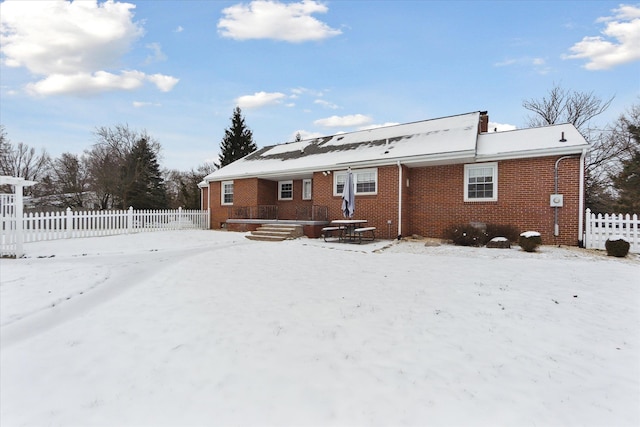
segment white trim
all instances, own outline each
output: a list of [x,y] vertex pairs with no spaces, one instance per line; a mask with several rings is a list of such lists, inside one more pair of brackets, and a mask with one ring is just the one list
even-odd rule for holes
[[[313,192],[312,187],[312,179],[303,179],[302,182],[302,200],[312,200],[312,196]],[[305,193],[306,185],[308,184],[309,186],[309,193],[307,196]]]
[[[489,163],[482,163],[464,164],[464,180],[463,184],[464,198],[464,202],[493,202],[498,200],[498,162],[493,162]],[[492,177],[493,195],[492,197],[478,198],[469,198],[468,195],[469,175],[469,171],[478,168],[492,168]]]
[[222,206],[228,206],[233,205],[233,190],[231,193],[232,197],[232,201],[229,203],[230,202],[225,202],[225,195],[230,193],[225,193],[225,186],[230,185],[231,185],[232,191],[233,189],[234,181],[232,180],[228,180],[230,181],[222,181],[221,184],[221,199],[220,201]]
[[[359,196],[366,195],[377,195],[379,186],[378,179],[378,168],[369,168],[367,169],[360,169],[351,171],[353,175],[354,183],[354,187],[355,195]],[[358,176],[362,174],[367,174],[370,173],[374,173],[375,191],[371,192],[359,192],[357,188],[358,180]],[[343,193],[337,191],[338,177],[342,176],[346,176],[348,170],[344,170],[340,171],[333,171],[333,196],[339,197]]]
[[[278,181],[278,200],[282,200],[285,201],[289,200],[293,200],[293,180],[286,180],[282,181]],[[287,185],[288,184],[292,185],[291,186],[291,197],[282,197],[282,189],[283,185]]]

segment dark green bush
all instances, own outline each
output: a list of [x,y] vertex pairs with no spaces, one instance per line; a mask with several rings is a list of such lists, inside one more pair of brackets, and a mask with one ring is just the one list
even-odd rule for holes
[[605,246],[608,256],[622,257],[626,257],[629,251],[630,247],[630,243],[625,240],[621,238],[614,238],[616,239],[609,240],[609,239],[605,242]]
[[463,246],[484,246],[488,240],[486,232],[481,228],[473,226],[469,224],[458,225],[450,226],[445,232],[445,237],[450,240],[456,245]]
[[520,232],[515,226],[511,225],[487,224],[486,228],[487,242],[496,237],[503,237],[507,238],[511,242],[517,242]]
[[527,252],[535,252],[537,248],[542,242],[541,237],[539,233],[535,232],[528,231],[520,234],[518,242],[520,247]]
[[511,242],[518,241],[519,231],[515,226],[510,225],[471,223],[469,224],[459,224],[448,227],[445,232],[445,238],[451,240],[455,245],[466,246],[484,246],[492,239],[496,237],[505,237]]

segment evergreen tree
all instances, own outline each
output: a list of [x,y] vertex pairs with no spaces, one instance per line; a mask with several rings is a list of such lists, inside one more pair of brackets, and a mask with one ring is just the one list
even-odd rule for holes
[[627,159],[622,162],[622,171],[612,179],[615,187],[618,191],[617,207],[619,212],[632,214],[636,213],[640,213],[640,127],[632,125],[629,128],[630,137],[634,139],[637,144],[632,157]]
[[246,126],[245,121],[241,114],[241,109],[236,107],[231,118],[232,124],[230,128],[226,129],[224,137],[220,144],[220,149],[219,162],[216,167],[221,168],[255,151],[257,147],[253,140],[252,131]]
[[123,197],[123,209],[132,206],[136,209],[162,209],[167,207],[167,196],[164,182],[157,159],[157,155],[151,145],[146,138],[142,138],[133,144],[133,146],[122,169]]

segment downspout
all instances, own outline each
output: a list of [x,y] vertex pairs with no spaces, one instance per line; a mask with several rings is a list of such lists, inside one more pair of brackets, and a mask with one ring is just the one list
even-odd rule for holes
[[398,188],[398,232],[397,239],[400,240],[402,235],[402,184],[403,180],[402,171],[402,166],[399,160],[397,163],[398,167],[398,178],[399,176],[398,183],[399,183]]
[[[559,166],[559,162],[565,159],[571,158],[575,158],[575,155],[571,155],[569,156],[565,156],[558,158],[555,163],[554,176],[554,194],[558,194],[559,181],[558,172]],[[558,211],[559,207],[555,206],[554,209],[554,236],[558,238],[559,234]],[[583,158],[581,155],[581,163],[583,162]],[[580,200],[582,203],[582,197],[580,194]],[[582,186],[582,181],[580,185]],[[582,170],[581,173],[582,176]]]
[[585,160],[587,152],[587,149],[583,149],[582,153],[580,157],[580,171],[579,194],[579,214],[578,237],[578,241],[579,247],[584,247],[584,233],[583,229],[584,225],[584,190],[585,168]]

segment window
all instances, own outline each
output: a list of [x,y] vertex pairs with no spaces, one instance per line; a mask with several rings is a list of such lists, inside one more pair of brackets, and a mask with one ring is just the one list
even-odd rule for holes
[[233,181],[225,181],[221,183],[222,188],[221,193],[221,204],[224,205],[232,205],[233,203],[233,198],[234,188]]
[[293,181],[279,181],[278,184],[278,200],[292,200],[293,198]]
[[465,181],[465,186],[464,201],[497,201],[497,163],[485,163],[483,164],[465,165],[464,171]]
[[[355,184],[355,195],[370,195],[377,194],[377,169],[364,169],[360,170],[352,171],[353,177]],[[347,171],[343,171],[334,173],[334,196],[338,196],[342,195],[346,178]]]
[[304,179],[302,182],[302,199],[305,200],[311,200],[312,198],[312,180],[310,179]]

